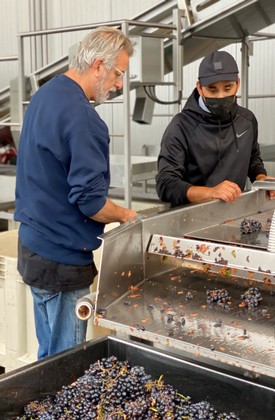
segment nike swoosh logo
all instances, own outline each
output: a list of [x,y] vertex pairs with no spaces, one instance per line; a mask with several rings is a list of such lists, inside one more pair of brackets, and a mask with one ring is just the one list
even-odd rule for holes
[[247,131],[246,129],[245,131],[239,134],[236,134],[237,138],[239,138],[243,136]]

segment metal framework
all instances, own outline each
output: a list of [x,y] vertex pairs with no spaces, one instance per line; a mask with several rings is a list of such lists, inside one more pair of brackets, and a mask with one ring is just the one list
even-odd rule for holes
[[[68,56],[63,57],[55,63],[51,63],[27,76],[25,70],[25,58],[24,42],[27,38],[34,40],[38,37],[45,39],[52,34],[89,30],[101,25],[110,25],[119,27],[126,35],[134,35],[159,37],[164,39],[165,59],[165,73],[173,72],[173,95],[176,99],[182,90],[183,79],[182,75],[183,66],[203,56],[210,51],[224,47],[233,43],[242,43],[242,68],[241,102],[244,107],[248,105],[248,87],[249,44],[254,41],[273,38],[272,34],[257,34],[257,31],[275,22],[275,2],[270,0],[241,0],[233,4],[229,1],[203,2],[189,0],[179,1],[171,0],[164,1],[131,20],[114,21],[27,32],[18,34],[18,74],[19,88],[18,92],[19,112],[19,121],[13,122],[3,121],[3,125],[12,125],[20,127],[24,116],[24,110],[29,102],[27,90],[27,84],[31,84],[31,88],[36,90],[39,86],[39,78],[48,73],[62,72],[68,63]],[[131,81],[127,71],[124,84],[123,95],[124,128],[123,126],[124,148],[124,198],[126,207],[132,207],[132,185],[131,138],[130,115],[130,90],[137,87]],[[219,11],[202,18],[200,14],[218,5]],[[174,113],[178,112],[182,104],[177,102],[174,106]],[[247,15],[247,19],[243,18]]]
[[[179,44],[180,32],[177,25],[164,24],[151,22],[144,22],[127,20],[106,22],[88,25],[81,25],[48,30],[35,31],[22,33],[18,34],[19,81],[19,124],[22,124],[24,116],[24,110],[29,102],[26,96],[26,80],[25,71],[24,40],[31,37],[84,30],[90,30],[101,25],[110,26],[115,26],[122,30],[127,36],[131,33],[136,32],[137,28],[143,31],[154,28],[159,32],[163,31],[163,37],[167,38],[169,36],[176,39],[173,45],[174,52],[173,56],[176,63],[174,73],[174,81],[175,90],[178,94],[178,85],[182,80],[182,70],[181,59],[179,58],[180,52]],[[132,196],[131,192],[132,188],[131,159],[131,140],[130,117],[130,81],[129,72],[126,72],[126,77],[124,78],[123,91],[124,129],[123,131],[124,141],[124,167],[125,189],[125,205],[131,208]],[[38,88],[38,82],[35,78],[36,86]],[[174,18],[178,20],[176,13]],[[162,35],[158,34],[158,37]]]

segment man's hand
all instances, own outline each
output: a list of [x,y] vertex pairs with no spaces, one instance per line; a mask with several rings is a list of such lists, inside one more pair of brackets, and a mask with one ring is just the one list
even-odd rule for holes
[[132,209],[124,208],[125,212],[124,217],[122,217],[121,223],[123,223],[133,219],[137,217],[137,212]]
[[214,187],[212,187],[212,199],[219,199],[223,201],[235,201],[241,194],[241,190],[237,184],[233,182],[226,180]]
[[237,184],[226,180],[221,183],[213,187],[209,187],[193,186],[190,187],[187,192],[187,196],[188,200],[192,203],[210,201],[208,200],[219,199],[223,201],[234,201],[237,197],[241,195],[241,190]]
[[116,205],[113,201],[108,198],[107,198],[106,202],[102,209],[96,214],[90,217],[94,220],[106,224],[114,222],[124,223],[137,217],[137,213],[134,210]]
[[[256,180],[261,180],[259,181],[271,179],[274,180],[275,178],[275,177],[267,175],[268,176],[264,175],[261,174],[256,177]],[[269,190],[267,193],[269,197],[271,200],[275,199],[275,190]]]
[[270,190],[269,192],[268,190],[268,195],[271,200],[275,199],[275,191],[274,190]]

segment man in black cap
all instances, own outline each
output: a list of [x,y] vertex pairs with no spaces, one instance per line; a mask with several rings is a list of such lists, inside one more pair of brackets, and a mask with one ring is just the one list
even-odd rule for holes
[[156,177],[156,188],[160,199],[174,206],[195,202],[201,202],[213,199],[219,199],[225,201],[234,201],[244,189],[248,177],[251,182],[264,179],[267,175],[261,158],[258,141],[258,125],[254,114],[249,110],[238,105],[236,97],[240,84],[239,74],[237,63],[231,55],[224,51],[216,51],[206,56],[201,62],[196,87],[184,106],[183,110],[172,119],[163,136],[160,153],[158,159],[158,173]]

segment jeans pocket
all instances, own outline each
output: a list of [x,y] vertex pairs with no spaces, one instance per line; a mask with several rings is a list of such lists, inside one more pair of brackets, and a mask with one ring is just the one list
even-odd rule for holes
[[58,296],[60,294],[57,292],[53,292],[46,290],[33,287],[31,287],[31,289],[33,296],[35,300],[42,300],[45,302],[50,300]]

